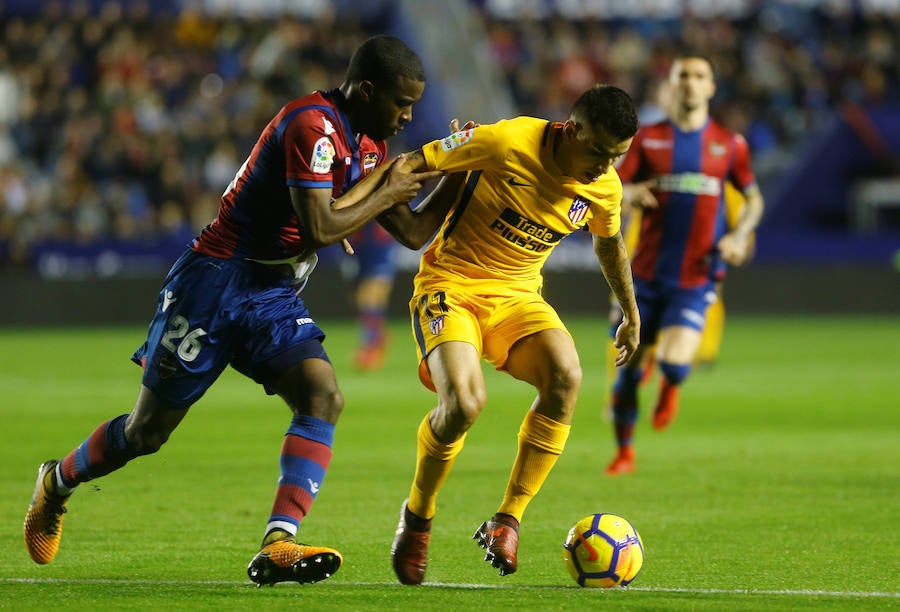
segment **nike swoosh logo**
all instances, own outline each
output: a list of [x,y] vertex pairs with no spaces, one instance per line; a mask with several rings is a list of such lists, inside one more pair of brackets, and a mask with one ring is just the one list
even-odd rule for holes
[[508,183],[513,186],[528,187],[532,187],[532,185],[530,184],[517,181],[516,177],[511,177],[508,179]]

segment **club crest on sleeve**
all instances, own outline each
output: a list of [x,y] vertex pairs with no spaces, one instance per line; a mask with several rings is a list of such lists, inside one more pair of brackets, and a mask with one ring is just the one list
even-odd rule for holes
[[467,143],[471,138],[474,132],[474,128],[457,132],[440,140],[443,152],[449,151],[459,147]]
[[588,202],[580,198],[576,197],[573,201],[568,212],[568,217],[573,224],[577,225],[582,221],[583,221],[589,209],[589,205]]
[[312,156],[310,164],[313,172],[319,174],[326,174],[331,172],[333,160],[336,154],[334,146],[329,137],[322,137],[314,144]]
[[444,326],[444,316],[442,315],[431,320],[429,323],[430,330],[433,335],[438,335],[442,330]]

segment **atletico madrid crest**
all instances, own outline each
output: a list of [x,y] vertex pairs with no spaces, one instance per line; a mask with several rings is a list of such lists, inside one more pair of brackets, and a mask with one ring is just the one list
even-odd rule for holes
[[580,198],[576,197],[573,201],[568,212],[568,216],[571,222],[575,225],[580,224],[584,219],[589,209],[589,206],[588,202]]
[[438,335],[444,327],[444,314],[433,319],[429,322],[430,330],[433,335]]

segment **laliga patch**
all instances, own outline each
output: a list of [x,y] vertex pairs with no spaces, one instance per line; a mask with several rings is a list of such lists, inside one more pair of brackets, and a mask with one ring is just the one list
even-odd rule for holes
[[379,157],[377,153],[367,153],[363,159],[363,169],[364,173],[368,173],[375,168],[378,162]]
[[446,152],[457,148],[467,143],[471,138],[474,132],[474,129],[470,129],[457,132],[445,138],[441,139],[441,149]]
[[313,172],[320,174],[327,174],[331,172],[333,162],[336,152],[334,147],[330,139],[325,136],[316,141],[314,146],[310,165]]

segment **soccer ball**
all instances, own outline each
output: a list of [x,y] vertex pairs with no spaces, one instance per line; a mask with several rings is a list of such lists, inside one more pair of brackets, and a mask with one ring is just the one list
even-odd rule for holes
[[564,558],[568,571],[581,587],[608,588],[629,585],[640,571],[644,558],[644,549],[641,537],[629,521],[619,516],[607,513],[600,513],[587,516],[578,521],[570,530],[564,544]]

